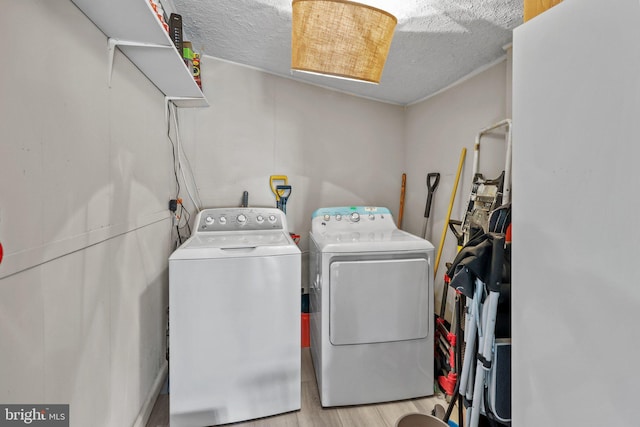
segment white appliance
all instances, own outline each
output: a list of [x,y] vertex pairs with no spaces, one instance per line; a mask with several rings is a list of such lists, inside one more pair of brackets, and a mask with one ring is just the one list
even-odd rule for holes
[[513,199],[512,307],[513,364],[512,424],[519,427],[558,426],[638,426],[638,391],[640,350],[637,328],[640,323],[640,291],[636,269],[640,255],[640,228],[637,224],[640,145],[640,6],[639,0],[565,0],[514,30],[513,65],[513,120],[514,126],[513,187],[518,189]]
[[301,275],[301,252],[288,234],[285,216],[282,211],[271,208],[217,208],[203,210],[197,215],[194,234],[169,257],[170,357],[170,423],[172,427],[217,425],[252,419],[300,409],[301,330],[300,309]]
[[389,210],[381,207],[337,207],[319,209],[313,213],[310,246],[310,339],[311,351],[322,406],[354,405],[414,398],[433,394],[434,385],[433,362],[434,345],[433,308],[433,245],[425,240],[397,229]]

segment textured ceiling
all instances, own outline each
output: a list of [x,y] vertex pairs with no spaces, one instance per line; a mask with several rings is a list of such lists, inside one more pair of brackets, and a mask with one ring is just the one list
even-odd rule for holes
[[203,54],[253,67],[278,75],[332,88],[364,97],[401,105],[405,105],[426,98],[471,73],[499,59],[505,54],[503,47],[511,42],[513,29],[522,23],[522,0],[359,0],[394,14],[398,20],[386,65],[379,85],[347,81],[328,77],[291,72],[291,0],[172,0],[178,12],[182,14],[185,34],[192,42],[195,49]]

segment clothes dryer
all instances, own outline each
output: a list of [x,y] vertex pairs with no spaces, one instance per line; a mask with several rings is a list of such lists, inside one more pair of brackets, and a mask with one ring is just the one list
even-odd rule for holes
[[434,350],[433,299],[433,269],[434,247],[430,242],[398,229],[389,210],[382,207],[335,207],[319,209],[312,214],[312,228],[310,236],[310,346],[322,406],[340,406],[399,400],[431,395],[434,388],[433,357]]
[[268,416],[300,409],[301,328],[300,323],[301,259],[300,251],[289,235],[285,216],[282,211],[271,208],[217,208],[203,210],[198,214],[193,235],[171,255],[169,260],[170,354],[170,423],[172,427],[218,425]]

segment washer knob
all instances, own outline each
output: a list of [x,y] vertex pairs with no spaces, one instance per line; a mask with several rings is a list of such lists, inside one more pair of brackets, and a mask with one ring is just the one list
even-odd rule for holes
[[351,221],[356,222],[358,222],[360,220],[360,216],[359,213],[355,212],[352,212],[350,215],[350,217]]
[[325,214],[323,218],[325,221],[329,221],[330,220],[330,216],[329,214]]
[[374,214],[370,214],[369,217],[370,220],[375,220],[375,216]]
[[247,220],[247,219],[246,215],[242,214],[239,214],[236,218],[237,222],[240,224],[245,224]]
[[274,223],[276,220],[276,216],[274,214],[270,214],[268,217],[268,221],[272,223]]
[[224,224],[222,225],[226,224],[227,220],[226,217],[222,216],[219,219],[220,224]]
[[263,215],[257,215],[256,220],[258,223],[262,223],[264,222],[264,218]]
[[341,221],[342,217],[340,214],[336,214],[335,218],[337,221]]
[[207,216],[205,220],[206,224],[208,225],[212,225],[214,222],[214,218],[210,216]]

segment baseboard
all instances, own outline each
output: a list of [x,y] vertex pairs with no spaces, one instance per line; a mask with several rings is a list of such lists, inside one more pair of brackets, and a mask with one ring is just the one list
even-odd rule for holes
[[139,413],[132,427],[145,427],[149,419],[158,395],[166,381],[168,373],[168,363],[166,360],[161,367],[161,368]]

